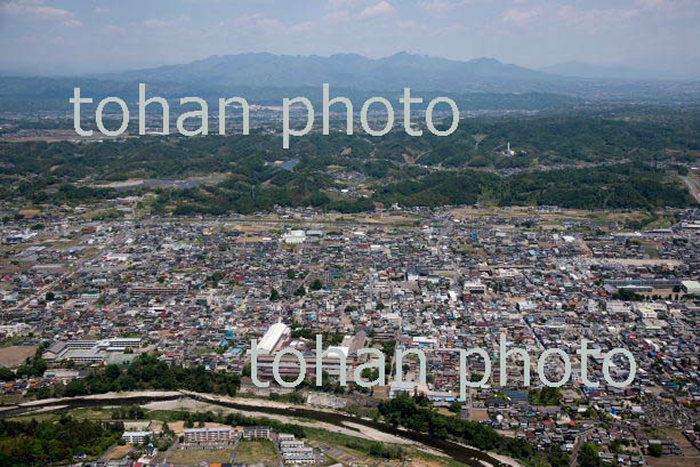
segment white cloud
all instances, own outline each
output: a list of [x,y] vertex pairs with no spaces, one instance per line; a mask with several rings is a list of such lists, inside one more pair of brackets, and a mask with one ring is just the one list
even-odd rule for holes
[[33,20],[50,21],[56,22],[66,26],[78,26],[82,24],[71,11],[46,5],[45,0],[8,0],[0,3],[0,15],[25,17]]
[[103,27],[103,31],[108,34],[114,34],[114,35],[127,33],[128,29],[122,26],[114,24],[108,24]]
[[255,14],[239,16],[222,21],[219,26],[221,28],[231,28],[239,34],[254,36],[264,34],[270,34],[274,36],[279,36],[280,34],[301,35],[311,32],[316,28],[317,23],[310,21],[305,21],[297,23],[289,24],[281,20],[257,13]]
[[425,0],[420,3],[421,8],[433,14],[441,15],[453,10],[457,8],[465,6],[472,2],[469,0]]
[[234,23],[239,27],[249,30],[266,30],[273,29],[280,30],[285,28],[285,24],[279,20],[260,14],[254,14],[237,17],[234,19]]
[[541,13],[541,9],[537,8],[510,8],[505,10],[502,16],[503,21],[506,23],[517,26],[525,26],[531,23],[539,17]]
[[357,18],[369,18],[393,13],[396,9],[389,1],[385,0],[378,1],[376,0],[328,0],[325,7],[329,12],[324,17],[325,20],[336,21],[345,21]]
[[389,14],[395,12],[395,7],[390,3],[386,1],[382,1],[376,4],[368,6],[360,12],[360,17],[366,18]]
[[636,4],[640,5],[641,7],[648,8],[653,8],[661,5],[666,3],[666,0],[636,0]]
[[326,9],[335,10],[341,10],[356,9],[364,7],[369,4],[373,3],[373,0],[328,0],[325,6]]
[[299,32],[297,33],[311,31],[314,27],[314,23],[310,21],[306,21],[301,23],[295,24],[290,27],[290,31],[295,32]]
[[156,28],[170,28],[184,24],[190,22],[190,17],[183,15],[178,17],[169,19],[152,18],[143,21],[143,25],[147,27]]
[[612,8],[587,8],[573,4],[567,4],[549,5],[545,7],[538,5],[531,6],[520,1],[518,5],[505,9],[501,16],[502,21],[511,26],[526,29],[540,28],[544,25],[556,25],[565,26],[576,30],[594,33],[602,28],[611,26],[618,27],[644,15],[649,16],[658,15],[660,9],[670,7],[679,0],[636,0],[626,7]]

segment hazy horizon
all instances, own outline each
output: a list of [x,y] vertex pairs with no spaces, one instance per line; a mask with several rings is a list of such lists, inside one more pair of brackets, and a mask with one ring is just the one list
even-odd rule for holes
[[0,0],[0,38],[4,51],[0,59],[0,73],[62,75],[109,72],[185,63],[215,55],[263,52],[278,54],[327,56],[339,53],[355,53],[372,58],[386,57],[402,51],[462,61],[485,57],[533,69],[573,62],[669,74],[670,78],[700,78],[700,51],[694,45],[700,43],[700,2],[693,0],[597,0],[590,1],[498,0],[309,0],[295,3],[266,0],[255,2],[213,0],[155,1],[145,3],[134,0],[106,0],[87,4],[74,0]]
[[[540,67],[533,67],[517,64],[502,60],[497,57],[481,56],[462,59],[454,59],[436,55],[413,53],[404,50],[383,56],[373,57],[352,51],[324,54],[293,54],[277,53],[266,51],[240,52],[229,54],[214,54],[182,62],[165,63],[148,66],[86,71],[73,71],[69,69],[57,69],[48,71],[38,70],[17,70],[0,68],[0,76],[33,77],[45,77],[52,78],[90,76],[99,76],[104,74],[128,72],[169,66],[184,65],[217,57],[244,55],[259,55],[268,54],[277,56],[298,57],[312,57],[329,58],[334,56],[353,55],[375,60],[387,59],[405,53],[416,56],[455,61],[464,63],[481,60],[495,60],[505,65],[515,65],[524,68],[565,77],[585,77],[606,78],[604,73],[607,69],[612,73],[629,74],[633,72],[639,72],[639,80],[651,79],[686,80],[693,81],[700,80],[700,75],[687,75],[670,73],[666,74],[667,70],[657,70],[621,65],[599,64],[574,61],[562,62]],[[593,73],[593,76],[588,76],[584,73],[576,73],[575,70],[590,67],[589,73]],[[598,70],[602,72],[598,75],[594,73]],[[568,72],[559,72],[565,68]],[[616,79],[621,77],[615,75]]]

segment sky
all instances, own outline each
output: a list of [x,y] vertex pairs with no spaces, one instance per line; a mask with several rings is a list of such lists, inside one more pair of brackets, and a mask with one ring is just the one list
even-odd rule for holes
[[188,62],[210,56],[251,52],[267,52],[296,55],[355,53],[377,58],[402,51],[461,60],[485,57],[532,68],[573,61],[669,72],[677,76],[700,78],[700,0],[214,0],[0,0],[0,72],[59,75],[114,71]]

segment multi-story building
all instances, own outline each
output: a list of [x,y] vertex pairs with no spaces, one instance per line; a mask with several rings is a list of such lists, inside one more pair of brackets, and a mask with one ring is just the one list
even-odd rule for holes
[[243,438],[247,440],[258,439],[269,439],[271,431],[269,427],[249,427],[244,430],[243,434]]
[[184,438],[185,442],[205,442],[228,441],[234,439],[234,429],[227,427],[206,427],[204,428],[195,428],[185,429],[184,434]]
[[149,431],[127,431],[122,434],[122,439],[125,439],[127,443],[132,444],[137,444],[144,443],[147,438],[152,439],[153,433]]
[[310,464],[315,463],[316,460],[313,448],[305,445],[304,441],[296,440],[294,435],[284,434],[280,434],[278,437],[280,450],[285,464]]

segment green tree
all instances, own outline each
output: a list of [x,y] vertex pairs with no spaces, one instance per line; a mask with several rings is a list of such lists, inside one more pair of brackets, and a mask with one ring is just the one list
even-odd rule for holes
[[462,408],[462,402],[455,400],[449,405],[448,410],[451,412],[456,413],[460,413]]
[[658,444],[651,444],[648,449],[649,454],[652,456],[657,457],[661,457],[663,453],[663,449],[662,445]]
[[581,448],[578,458],[581,467],[600,467],[604,464],[599,456],[598,451],[595,446],[589,443],[585,443]]

